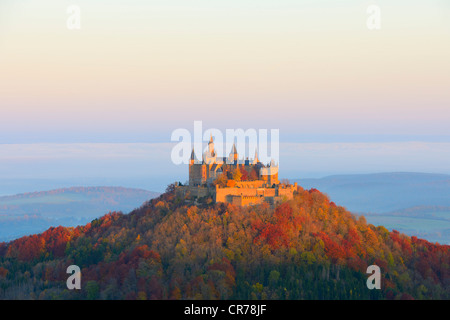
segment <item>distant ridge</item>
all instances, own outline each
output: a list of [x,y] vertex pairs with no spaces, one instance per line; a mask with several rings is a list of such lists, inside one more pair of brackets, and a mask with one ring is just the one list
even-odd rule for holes
[[116,210],[126,213],[140,206],[145,202],[159,195],[159,193],[138,189],[119,187],[96,186],[94,187],[74,187],[26,193],[7,196],[0,196],[0,241],[8,241],[26,235],[43,231],[52,226],[75,226],[86,223],[111,211]]
[[318,179],[295,179],[291,180],[299,183],[306,188],[316,188],[328,194],[333,200],[337,200],[351,211],[363,213],[370,212],[385,213],[417,206],[450,206],[450,175],[429,173],[393,172],[391,173],[357,174],[345,175],[333,175]]
[[364,214],[368,222],[404,232],[409,235],[419,236],[430,241],[437,241],[441,243],[450,243],[450,175],[433,173],[397,172],[386,173],[335,175],[317,179],[296,179],[292,180],[307,188],[315,188],[327,194],[334,201],[341,204],[354,213]]
[[160,193],[137,188],[128,188],[117,186],[92,186],[88,187],[78,186],[74,186],[72,187],[55,189],[42,191],[26,192],[18,194],[0,196],[0,201],[14,199],[19,199],[29,197],[38,197],[47,195],[51,194],[74,193],[94,193],[105,192],[112,193],[110,192],[119,193],[127,193],[132,192],[135,194],[154,194],[155,197],[159,195]]

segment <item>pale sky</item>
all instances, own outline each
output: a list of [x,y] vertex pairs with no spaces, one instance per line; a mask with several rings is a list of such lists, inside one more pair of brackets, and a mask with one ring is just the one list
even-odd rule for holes
[[[446,0],[399,0],[395,1],[317,0],[233,0],[221,1],[201,0],[120,1],[56,0],[23,1],[1,0],[0,5],[0,143],[81,142],[170,142],[170,132],[177,128],[192,128],[193,120],[203,120],[205,127],[224,128],[279,128],[282,140],[299,141],[310,136],[328,140],[338,137],[380,136],[385,141],[401,139],[450,141],[450,3]],[[81,10],[81,30],[69,30],[66,26],[68,5],[78,5]],[[381,30],[367,29],[367,6],[377,4],[381,11]]]

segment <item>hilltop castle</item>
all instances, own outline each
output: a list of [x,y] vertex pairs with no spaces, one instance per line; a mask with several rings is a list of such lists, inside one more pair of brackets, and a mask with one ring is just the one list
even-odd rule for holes
[[177,190],[187,199],[196,200],[206,197],[211,197],[216,202],[229,203],[242,206],[267,202],[273,205],[277,202],[283,199],[292,199],[294,193],[297,189],[297,184],[292,185],[280,183],[278,179],[278,165],[272,160],[270,164],[265,165],[258,160],[258,156],[256,150],[254,159],[240,160],[235,144],[234,144],[228,157],[217,157],[212,136],[211,135],[207,150],[203,153],[201,161],[196,160],[194,150],[192,150],[189,165],[189,184],[185,186],[178,185]]

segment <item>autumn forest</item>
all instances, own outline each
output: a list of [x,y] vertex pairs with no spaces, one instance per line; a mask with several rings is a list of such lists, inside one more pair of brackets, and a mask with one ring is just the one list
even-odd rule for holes
[[[173,184],[163,194],[130,213],[112,212],[86,225],[74,228],[58,227],[49,229],[41,234],[23,237],[8,243],[0,243],[0,299],[450,299],[450,246],[434,243],[368,224],[363,216],[358,217],[329,200],[327,196],[315,189],[307,190],[299,187],[293,200],[284,201],[274,208],[267,204],[245,207],[240,207],[227,204],[214,204],[206,200],[198,205],[188,204],[175,193]],[[81,267],[82,290],[67,290],[67,268],[70,264]],[[369,290],[366,285],[368,265],[380,266],[382,279],[380,290]]]

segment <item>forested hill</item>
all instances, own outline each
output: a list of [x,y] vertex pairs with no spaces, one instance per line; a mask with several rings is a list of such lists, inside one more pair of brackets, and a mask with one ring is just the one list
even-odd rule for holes
[[[84,226],[75,228],[51,228],[42,234],[24,237],[9,243],[0,244],[0,298],[65,299],[413,299],[450,299],[450,246],[436,244],[368,224],[363,217],[356,218],[342,207],[337,206],[319,191],[299,189],[294,199],[283,203],[273,210],[267,204],[245,208],[222,204],[185,205],[184,199],[177,198],[172,187],[167,192],[129,214],[111,213]],[[71,290],[66,289],[67,266],[77,264],[82,271],[82,290]],[[381,290],[367,288],[367,265],[377,264],[382,272]]]

